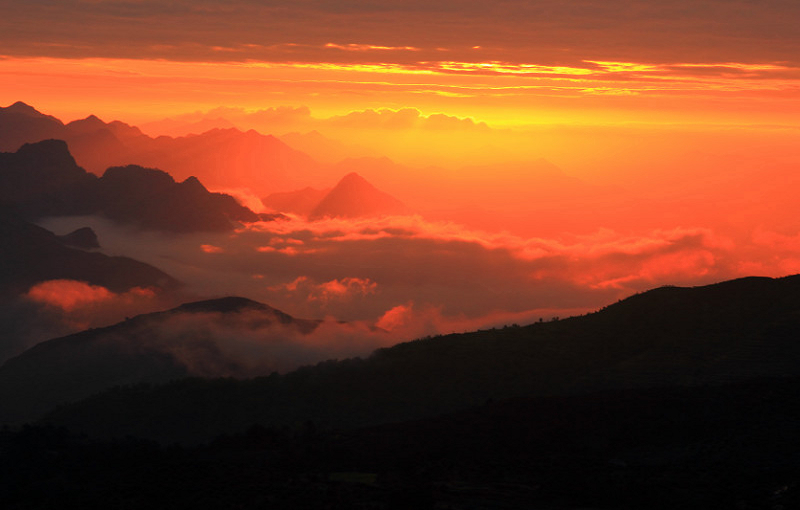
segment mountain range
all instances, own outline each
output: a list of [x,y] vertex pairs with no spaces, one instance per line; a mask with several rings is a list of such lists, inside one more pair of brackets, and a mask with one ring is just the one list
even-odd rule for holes
[[232,128],[208,130],[201,134],[178,137],[149,137],[137,128],[118,121],[105,123],[94,115],[65,124],[54,117],[43,114],[25,103],[18,102],[0,109],[0,151],[15,151],[24,144],[49,139],[58,139],[66,141],[79,164],[98,176],[108,167],[133,164],[162,169],[177,179],[183,180],[194,177],[213,189],[238,188],[250,188],[261,196],[279,190],[295,189],[319,181],[320,166],[307,155],[293,149],[273,136],[260,134],[252,130],[245,132]]
[[98,214],[118,222],[132,224],[142,228],[180,232],[229,230],[233,228],[232,222],[252,222],[262,219],[228,195],[209,192],[194,176],[176,183],[170,175],[163,171],[132,165],[108,168],[100,178],[78,166],[63,140],[45,140],[37,143],[25,144],[13,153],[0,153],[0,202],[13,207],[25,217],[33,220],[48,216],[70,216]]
[[663,287],[631,297],[593,314],[556,321],[423,339],[376,351],[368,358],[325,362],[278,376],[240,381],[184,380],[149,389],[133,388],[99,395],[49,414],[49,421],[94,434],[120,437],[128,434],[168,441],[181,440],[204,441],[219,433],[240,431],[254,423],[279,426],[310,420],[333,428],[361,426],[423,418],[506,398],[583,394],[604,390],[726,384],[763,377],[800,377],[800,349],[796,340],[800,331],[800,275],[778,279],[748,278],[697,288]]

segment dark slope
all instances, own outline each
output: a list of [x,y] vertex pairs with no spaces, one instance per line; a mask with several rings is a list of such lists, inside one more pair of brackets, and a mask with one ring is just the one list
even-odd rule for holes
[[345,217],[349,218],[401,214],[408,212],[407,208],[398,200],[386,193],[379,190],[356,173],[350,173],[341,179],[337,184],[316,206],[309,215],[310,220],[328,217]]
[[259,220],[259,216],[240,204],[231,196],[218,193],[211,193],[193,176],[182,182],[175,182],[169,174],[160,170],[131,166],[109,168],[98,181],[99,211],[105,216],[119,222],[136,224],[143,227],[178,232],[209,231],[223,231],[232,229],[231,221],[252,222]]
[[134,389],[99,396],[50,415],[53,421],[98,434],[124,435],[129,433],[164,439],[209,439],[209,422],[215,433],[240,430],[252,423],[290,424],[310,419],[331,426],[354,426],[424,417],[483,403],[488,399],[586,393],[596,390],[727,383],[763,376],[800,376],[800,275],[779,279],[749,278],[698,288],[661,288],[626,299],[595,314],[554,322],[426,339],[379,350],[368,359],[323,363],[282,376],[244,381],[182,381],[148,390]]
[[66,500],[85,508],[159,508],[168,500],[172,508],[214,507],[251,509],[268,508],[469,509],[702,509],[723,508],[758,509],[799,508],[800,499],[800,380],[792,378],[707,387],[613,392],[577,396],[497,401],[437,418],[352,430],[327,430],[308,423],[286,428],[254,426],[240,434],[218,437],[208,445],[191,447],[161,446],[132,437],[104,443],[49,426],[26,427],[16,431],[0,431],[0,494],[4,494],[4,508],[57,508]]
[[13,153],[0,153],[0,203],[12,205],[22,214],[31,219],[56,215],[78,215],[91,213],[96,207],[96,199],[97,177],[78,166],[69,151],[65,142],[58,140],[47,140],[32,144],[25,144]]
[[143,228],[179,232],[231,230],[233,226],[232,221],[247,222],[259,221],[259,216],[237,203],[233,196],[217,193],[210,193],[194,176],[178,183],[166,172],[133,165],[109,168],[99,179],[76,164],[65,142],[58,140],[46,140],[41,142],[23,145],[16,153],[0,153],[0,203],[11,205],[27,218],[34,219],[51,216],[101,214],[116,221],[136,225]]
[[101,247],[95,231],[89,227],[83,227],[64,235],[57,236],[59,240],[67,246],[85,249],[97,249]]
[[58,405],[79,400],[112,387],[125,384],[163,382],[192,375],[210,377],[250,375],[248,368],[241,363],[248,359],[234,356],[225,350],[225,334],[215,336],[214,330],[247,332],[273,327],[285,332],[309,333],[319,322],[298,319],[265,305],[242,298],[224,298],[187,304],[168,311],[141,315],[112,326],[94,329],[41,343],[4,363],[0,368],[0,422],[12,423],[32,420]]
[[42,281],[58,279],[78,280],[105,287],[114,292],[123,292],[135,287],[157,287],[167,289],[178,287],[178,282],[165,273],[150,265],[125,257],[112,257],[99,253],[85,251],[67,246],[64,241],[51,232],[28,222],[8,210],[0,209],[0,296],[10,296],[26,292],[34,284]]

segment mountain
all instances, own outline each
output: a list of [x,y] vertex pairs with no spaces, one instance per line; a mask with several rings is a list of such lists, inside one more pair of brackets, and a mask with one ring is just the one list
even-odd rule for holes
[[309,215],[311,220],[329,217],[365,217],[408,213],[408,209],[398,200],[386,193],[380,191],[356,173],[350,173],[341,179],[338,183],[314,208]]
[[25,143],[60,137],[65,132],[64,124],[54,117],[40,113],[34,108],[22,102],[17,102],[7,107],[0,107],[0,151],[4,152],[15,151]]
[[181,181],[194,176],[213,189],[238,188],[249,188],[260,197],[272,192],[294,189],[321,181],[322,167],[310,157],[270,135],[262,135],[253,130],[243,132],[234,128],[208,130],[202,133],[176,137],[149,137],[137,128],[117,121],[107,123],[93,115],[64,125],[60,120],[42,114],[24,103],[16,103],[0,110],[0,134],[8,134],[7,138],[0,136],[0,150],[15,151],[24,143],[32,143],[53,138],[66,141],[79,164],[98,176],[108,167],[133,164],[163,169]]
[[[269,360],[254,360],[256,346],[233,340],[236,335],[258,335],[258,342],[281,342],[280,337],[309,334],[318,326],[318,322],[294,318],[268,306],[242,298],[230,297],[186,304],[168,311],[141,315],[112,326],[94,329],[41,343],[4,363],[0,368],[0,422],[10,423],[30,420],[61,404],[76,401],[112,387],[125,384],[163,382],[189,376],[215,377],[246,376],[271,373]],[[238,351],[249,348],[250,354]]]
[[320,190],[309,187],[295,191],[274,193],[261,199],[263,206],[279,212],[295,214],[306,217],[310,215],[314,209],[331,190],[327,189]]
[[175,279],[152,266],[126,257],[112,257],[96,252],[88,252],[68,246],[69,242],[51,232],[26,221],[12,211],[0,209],[0,296],[8,297],[26,292],[33,285],[43,281],[61,279],[77,280],[104,287],[114,292],[123,292],[135,287],[152,287],[171,289],[179,285]]
[[240,204],[230,195],[209,192],[196,177],[190,177],[182,182],[175,182],[169,174],[160,170],[131,165],[124,167],[110,167],[98,181],[99,213],[116,221],[134,223],[144,227],[179,232],[208,231],[223,231],[232,229],[231,221],[254,222],[260,220],[259,216]]
[[89,227],[81,227],[65,235],[57,236],[62,243],[68,246],[86,250],[100,248],[99,240],[94,230]]
[[12,206],[28,219],[34,220],[48,216],[100,214],[119,222],[133,224],[143,228],[181,232],[206,231],[225,231],[233,228],[232,222],[256,222],[261,218],[228,195],[209,192],[194,176],[177,183],[167,172],[132,165],[110,168],[99,178],[78,166],[64,141],[46,140],[24,145],[14,153],[0,153],[0,202]]
[[[604,390],[727,384],[764,377],[800,377],[800,275],[777,279],[746,278],[698,288],[663,287],[631,297],[593,314],[563,320],[424,339],[376,351],[370,358],[321,363],[280,376],[244,381],[180,381],[146,390],[130,389],[94,397],[50,414],[50,421],[104,436],[138,435],[166,440],[207,440],[215,434],[240,431],[254,423],[279,426],[311,420],[329,427],[351,427],[423,418],[506,398],[584,394]],[[241,416],[241,409],[251,409],[250,415]]]
[[33,144],[25,144],[13,153],[0,153],[0,203],[12,205],[21,213],[32,219],[55,215],[76,215],[89,214],[94,208],[94,200],[91,196],[97,184],[97,177],[79,167],[70,153],[65,142],[57,140],[47,140]]

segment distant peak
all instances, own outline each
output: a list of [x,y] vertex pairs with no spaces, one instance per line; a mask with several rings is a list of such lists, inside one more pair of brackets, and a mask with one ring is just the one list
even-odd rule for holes
[[33,107],[21,101],[18,101],[3,109],[10,112],[28,115],[35,116],[40,116],[44,115]]
[[367,183],[368,181],[361,176],[356,172],[350,172],[343,177],[339,182],[339,184],[356,183]]
[[181,184],[185,186],[200,189],[207,191],[205,187],[198,178],[194,176],[190,176],[184,180]]

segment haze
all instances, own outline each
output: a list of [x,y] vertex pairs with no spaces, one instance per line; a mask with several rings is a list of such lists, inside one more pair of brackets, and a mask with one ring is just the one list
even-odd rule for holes
[[[800,7],[791,2],[536,1],[476,2],[249,2],[98,1],[4,3],[0,30],[0,77],[5,105],[19,100],[65,122],[95,115],[105,123],[117,120],[139,127],[148,138],[100,150],[94,138],[68,141],[78,164],[100,176],[107,166],[135,164],[160,168],[180,181],[195,175],[207,188],[232,194],[254,211],[286,214],[285,220],[241,224],[234,232],[167,234],[124,226],[100,217],[47,218],[40,223],[60,235],[87,224],[97,232],[105,253],[126,255],[152,264],[185,283],[192,297],[238,295],[261,301],[299,317],[359,321],[398,333],[392,339],[582,313],[657,285],[696,285],[747,275],[782,276],[800,271],[800,237],[796,203],[800,157],[800,35],[795,26]],[[302,213],[299,200],[278,208],[275,195],[310,188],[322,196],[353,172],[404,206],[355,215]],[[164,306],[158,295],[117,295],[90,288],[84,301],[49,299],[46,292],[28,296],[73,311],[117,299],[124,304],[113,316]],[[293,148],[267,164],[255,147]],[[200,145],[191,142],[216,128]]]

